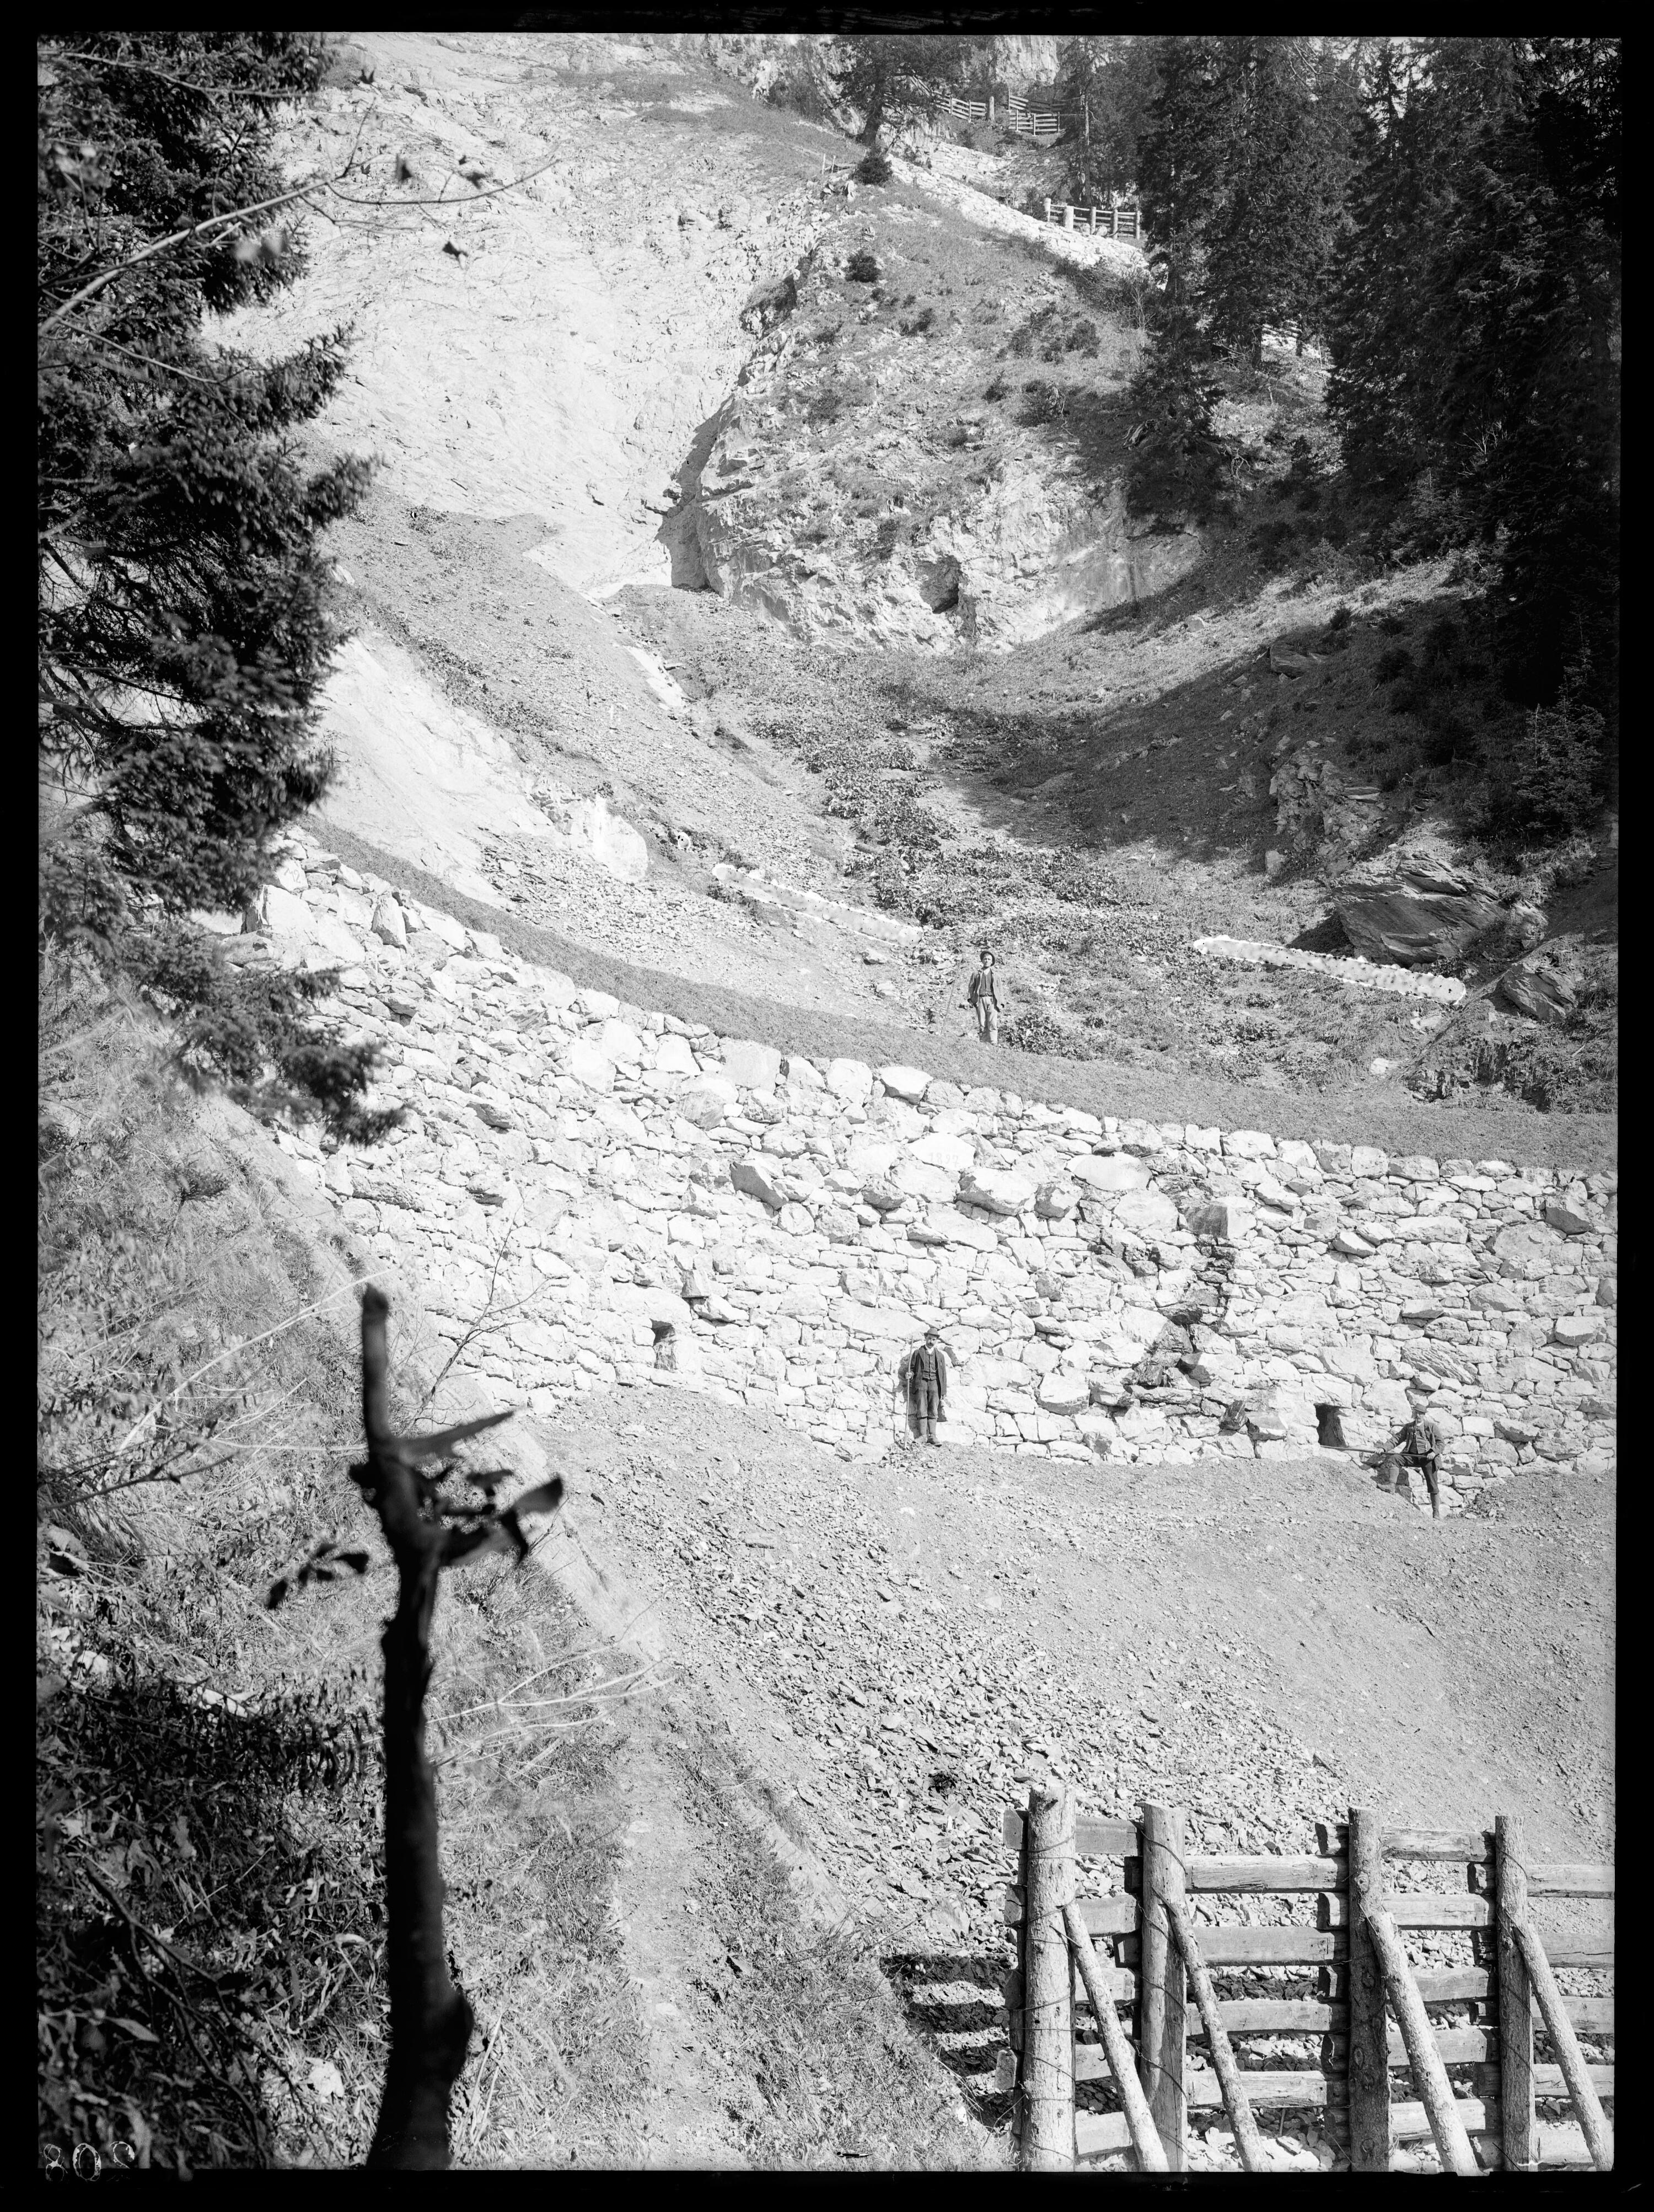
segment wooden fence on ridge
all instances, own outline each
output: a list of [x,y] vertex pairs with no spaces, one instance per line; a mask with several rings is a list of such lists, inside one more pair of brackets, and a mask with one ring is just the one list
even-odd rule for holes
[[1141,208],[1137,204],[1084,208],[1045,198],[1044,220],[1049,224],[1072,230],[1140,241],[1142,234]]
[[1051,143],[1060,136],[1067,120],[1061,113],[1033,112],[1021,95],[1009,94],[1001,105],[991,94],[983,101],[949,96],[944,109],[949,118],[970,124],[1003,120],[1006,127],[1039,143]]
[[[1019,1965],[1006,1986],[1011,2051],[1000,2084],[1018,2088],[1020,2164],[1049,2170],[1130,2149],[1139,2169],[1182,2171],[1189,2111],[1225,2112],[1246,2170],[1265,2167],[1252,2112],[1260,2106],[1316,2110],[1330,2140],[1347,2139],[1352,2171],[1390,2171],[1396,2146],[1433,2137],[1445,2172],[1613,2164],[1613,2136],[1600,2100],[1614,2096],[1614,2067],[1584,2061],[1578,2033],[1596,2043],[1614,2038],[1614,1997],[1560,1994],[1554,1968],[1613,1969],[1612,1938],[1540,1937],[1533,1899],[1613,1899],[1613,1868],[1529,1864],[1517,1820],[1502,1815],[1487,1833],[1382,1828],[1375,1813],[1353,1808],[1347,1823],[1320,1829],[1312,1856],[1186,1856],[1183,1809],[1146,1802],[1140,1820],[1078,1817],[1069,1793],[1031,1790],[1027,1811],[1006,1814],[1005,1842],[1021,1856],[1005,1917],[1019,1931]],[[1197,1900],[1249,1897],[1314,1900],[1315,1926],[1196,1922]],[[1316,1996],[1216,1997],[1211,1975],[1314,1969]],[[1318,2039],[1318,2063],[1287,2071],[1238,2064],[1234,2046],[1258,2036]],[[1412,1965],[1404,1947],[1425,1930],[1469,1935],[1476,1964],[1445,1969]],[[1463,1893],[1389,1886],[1400,1863],[1466,1871]],[[1075,2114],[1075,2084],[1114,2081],[1124,2110]],[[1536,2102],[1572,2106],[1572,2124],[1536,2118]],[[1470,2026],[1441,2026],[1429,2014],[1448,2006],[1471,2015]],[[1391,2075],[1409,2068],[1416,2097],[1393,2097]],[[1079,1861],[1091,1862],[1099,1895],[1080,1895]],[[1203,2039],[1208,2063],[1191,2066],[1189,2045]],[[1536,2033],[1549,2039],[1552,2058],[1536,2057]]]

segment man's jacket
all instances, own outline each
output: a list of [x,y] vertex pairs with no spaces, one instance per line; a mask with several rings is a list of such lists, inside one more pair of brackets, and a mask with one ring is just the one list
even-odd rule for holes
[[927,1385],[933,1389],[938,1406],[945,1401],[948,1372],[948,1361],[942,1347],[938,1345],[919,1345],[908,1356],[908,1388],[911,1394]]
[[1401,1433],[1401,1440],[1409,1459],[1416,1462],[1438,1457],[1440,1450],[1440,1437],[1433,1424],[1427,1419],[1421,1418],[1405,1425]]
[[996,971],[979,968],[972,974],[967,988],[967,1003],[973,1007],[985,1000],[997,1007],[1000,1006],[996,987]]

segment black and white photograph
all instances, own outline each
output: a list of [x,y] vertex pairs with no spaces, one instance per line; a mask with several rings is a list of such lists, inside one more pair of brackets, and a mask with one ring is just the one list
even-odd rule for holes
[[673,14],[426,15],[378,29],[37,32],[37,835],[36,2170],[53,2182],[259,2170],[1161,2175],[1584,2174],[1614,2169],[1621,40],[1615,36],[1124,33],[769,9],[709,29]]

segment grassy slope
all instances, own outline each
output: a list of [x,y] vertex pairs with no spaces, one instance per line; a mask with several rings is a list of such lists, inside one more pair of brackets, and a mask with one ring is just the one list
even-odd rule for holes
[[1423,1152],[1596,1170],[1617,1158],[1617,1127],[1609,1116],[1546,1117],[1498,1107],[1436,1108],[1397,1089],[1382,1092],[1378,1100],[1296,1097],[1203,1078],[997,1048],[954,1047],[914,1030],[813,1012],[632,966],[496,907],[465,898],[439,879],[329,824],[321,832],[341,858],[477,928],[490,931],[517,954],[638,1006],[808,1056],[854,1056],[872,1064],[911,1063],[965,1085],[996,1085],[1005,1091],[1102,1114],[1235,1128],[1256,1127],[1285,1137],[1378,1145],[1393,1152]]

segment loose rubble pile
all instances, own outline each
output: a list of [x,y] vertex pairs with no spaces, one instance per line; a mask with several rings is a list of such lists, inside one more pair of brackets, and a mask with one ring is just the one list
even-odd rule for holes
[[1521,1464],[1611,1457],[1616,1178],[1520,1174],[1512,1162],[1390,1158],[1376,1150],[1105,1117],[843,1059],[822,1066],[640,1010],[505,955],[496,939],[392,893],[311,846],[294,847],[257,933],[233,945],[238,957],[342,964],[340,1006],[383,1051],[387,1093],[409,1112],[380,1146],[330,1155],[287,1139],[377,1254],[407,1263],[463,1369],[542,1413],[655,1365],[783,1416],[847,1455],[879,1455],[906,1432],[898,1364],[926,1324],[941,1326],[954,1365],[945,1434],[1045,1455],[1144,1462],[1302,1455],[1322,1443],[1372,1449],[1407,1418],[1409,1382],[1425,1389],[1444,1437],[1446,1510]]

